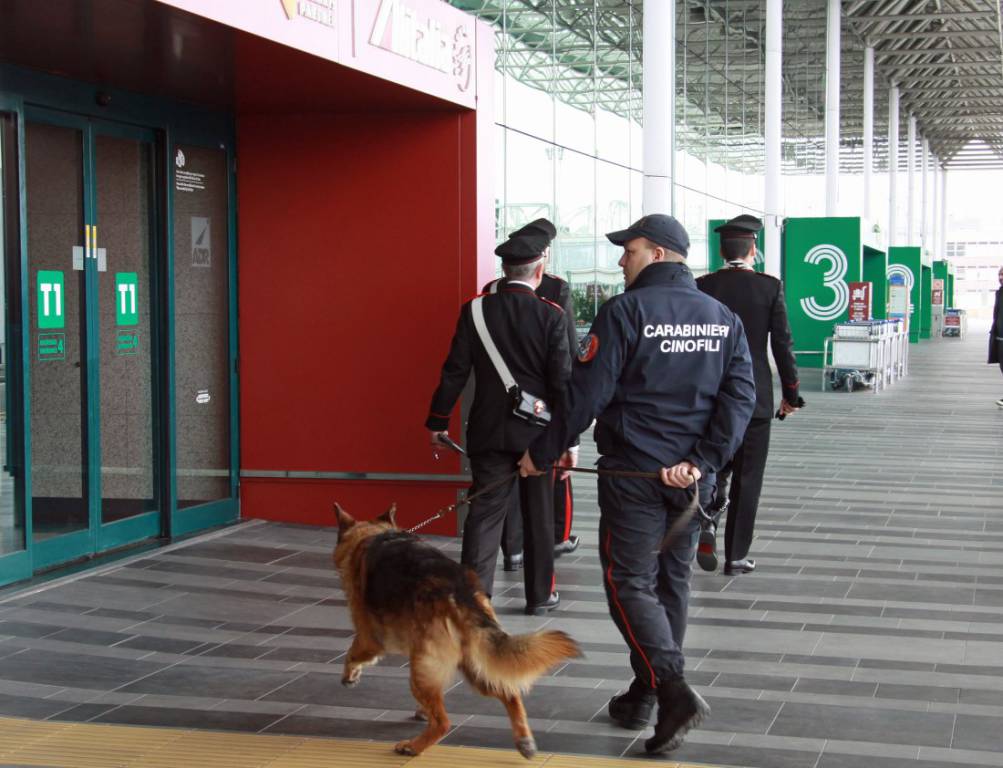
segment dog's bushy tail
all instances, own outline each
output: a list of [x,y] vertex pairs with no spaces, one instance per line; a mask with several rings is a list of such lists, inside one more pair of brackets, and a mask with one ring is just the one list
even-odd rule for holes
[[563,631],[548,630],[518,635],[509,635],[494,622],[492,626],[480,626],[468,639],[463,662],[463,671],[471,680],[491,690],[510,695],[527,692],[537,678],[564,660],[582,656],[581,651],[577,643]]

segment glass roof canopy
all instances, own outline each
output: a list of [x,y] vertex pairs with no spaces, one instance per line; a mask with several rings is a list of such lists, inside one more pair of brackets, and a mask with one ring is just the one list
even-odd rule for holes
[[[906,128],[910,112],[917,117],[917,135],[929,139],[931,150],[947,168],[1003,168],[1003,63],[999,3],[987,0],[843,0],[841,117],[841,169],[859,173],[862,163],[863,50],[866,43],[875,46],[875,87],[874,154],[876,170],[887,169],[888,91],[892,80],[900,85],[900,167],[904,167],[907,150]],[[603,109],[640,122],[642,0],[449,0],[497,27],[505,73],[583,110]],[[677,145],[748,174],[763,172],[765,0],[677,0]],[[783,173],[822,173],[824,166],[826,0],[800,0],[785,4],[783,54]]]

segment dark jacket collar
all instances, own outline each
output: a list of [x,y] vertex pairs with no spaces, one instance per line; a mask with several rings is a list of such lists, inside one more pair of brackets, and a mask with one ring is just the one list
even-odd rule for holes
[[655,262],[643,269],[635,280],[626,290],[630,290],[659,285],[669,285],[686,286],[695,288],[695,280],[687,265],[679,262]]

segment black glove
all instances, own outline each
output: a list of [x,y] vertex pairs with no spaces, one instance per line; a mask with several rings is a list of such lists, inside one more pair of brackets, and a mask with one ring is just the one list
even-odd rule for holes
[[[798,396],[796,403],[788,403],[792,406],[798,408],[804,408],[806,404],[802,396]],[[778,409],[774,417],[783,422],[786,416]]]

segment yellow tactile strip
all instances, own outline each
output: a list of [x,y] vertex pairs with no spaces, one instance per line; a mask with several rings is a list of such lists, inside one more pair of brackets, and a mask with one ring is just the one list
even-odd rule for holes
[[[530,766],[552,768],[637,768],[638,760],[603,758],[542,753],[527,762],[515,750],[438,746],[417,757],[396,756],[390,744],[339,739],[226,733],[183,729],[33,721],[0,717],[0,763],[67,768],[167,768],[196,766],[202,768],[399,768],[492,768],[504,766]],[[696,768],[669,760],[658,760],[659,768]]]

